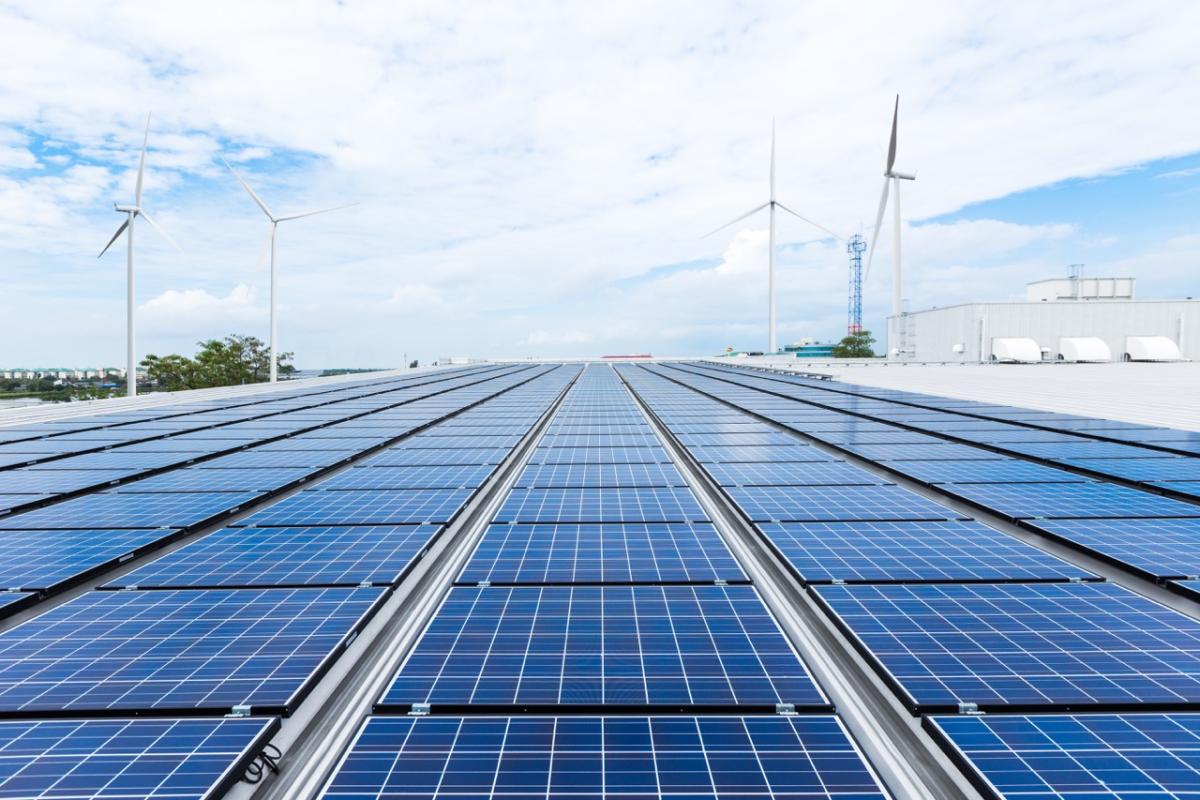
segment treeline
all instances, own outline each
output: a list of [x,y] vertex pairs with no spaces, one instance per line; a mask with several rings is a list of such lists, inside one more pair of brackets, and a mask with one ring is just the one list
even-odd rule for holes
[[[146,373],[147,380],[160,390],[172,391],[265,382],[269,379],[270,361],[270,349],[257,337],[232,334],[221,340],[214,339],[198,342],[199,350],[192,358],[176,354],[161,356],[150,354],[140,362]],[[296,369],[292,363],[293,352],[283,352],[278,361],[279,376],[294,374]]]

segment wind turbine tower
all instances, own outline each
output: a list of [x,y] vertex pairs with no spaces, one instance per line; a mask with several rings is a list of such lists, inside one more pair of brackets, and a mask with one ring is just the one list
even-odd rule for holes
[[883,185],[866,270],[869,275],[888,200],[889,188],[893,186],[893,260],[892,315],[899,316],[902,312],[901,255],[901,215],[900,192],[901,181],[915,181],[916,175],[900,172],[894,169],[897,150],[897,136],[899,95],[897,95],[895,103]]
[[866,242],[863,236],[859,234],[854,234],[847,243],[847,251],[850,256],[850,265],[848,311],[848,326],[847,330],[849,334],[856,334],[862,332],[862,255],[866,248]]

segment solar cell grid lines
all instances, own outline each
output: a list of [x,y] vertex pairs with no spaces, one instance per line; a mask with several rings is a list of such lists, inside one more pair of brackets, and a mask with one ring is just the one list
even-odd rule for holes
[[314,469],[305,467],[242,469],[221,469],[205,470],[191,467],[171,471],[125,483],[112,491],[123,494],[134,493],[239,491],[267,492],[286,486],[314,473]]
[[995,460],[888,461],[887,468],[923,482],[934,483],[976,484],[993,483],[1086,483],[1092,480],[1085,475],[1012,458]]
[[720,484],[726,486],[800,486],[841,485],[880,485],[890,482],[865,470],[842,461],[829,461],[820,462],[744,463],[725,463],[711,462],[704,465],[706,471]]
[[1038,530],[1153,580],[1200,575],[1200,519],[1124,519],[1040,520],[1035,523]]
[[912,460],[995,460],[1005,458],[1001,454],[963,444],[941,442],[925,444],[879,444],[841,445],[843,449],[873,461]]
[[929,582],[1062,581],[1095,578],[1090,573],[1008,535],[973,521],[924,522],[879,522],[759,524],[759,528],[802,580],[809,583],[849,582],[878,583]]
[[423,489],[456,488],[481,485],[495,470],[495,465],[448,465],[443,466],[386,467],[380,466],[355,466],[323,481],[315,487],[327,491],[381,489]]
[[[1096,441],[1074,441],[1051,443],[1005,443],[1004,449],[1036,457],[1054,460],[1093,458],[1115,459],[1128,458],[1145,458],[1150,451],[1133,445]],[[1173,457],[1169,454],[1164,452],[1163,457]]]
[[0,525],[7,529],[55,529],[138,528],[185,528],[216,519],[261,496],[253,492],[210,492],[123,494],[110,491],[86,495],[46,507],[1,518]]
[[435,436],[422,433],[407,439],[402,440],[395,445],[395,449],[452,449],[457,450],[486,447],[511,449],[523,438],[524,434],[496,435],[487,435],[469,434],[454,436],[441,435]]
[[1200,505],[1183,502],[1136,489],[1104,483],[1049,483],[1045,484],[946,484],[943,489],[966,500],[1015,519],[1046,519],[1142,517],[1154,518],[1185,517],[1200,517]]
[[179,719],[0,720],[0,797],[16,800],[128,800],[135,797],[150,800],[207,800],[240,778],[240,771],[266,738],[279,727],[274,719]]
[[258,714],[289,711],[318,672],[372,611],[384,590],[371,588],[320,589],[91,591],[0,634],[0,714],[14,715],[58,712],[204,710],[223,714],[236,705],[251,705]]
[[1142,481],[1200,480],[1200,459],[1162,455],[1154,458],[1104,459],[1064,459],[1063,463],[1131,480]]
[[756,522],[797,522],[877,520],[945,520],[964,518],[961,514],[906,489],[890,485],[876,486],[775,486],[729,487],[724,490],[750,520]]
[[705,433],[677,433],[677,437],[681,443],[687,446],[715,446],[750,447],[780,445],[793,445],[798,443],[797,437],[775,430],[770,430],[763,432],[743,433],[727,432]]
[[[89,453],[39,462],[34,466],[37,470],[86,469],[130,469],[145,470],[177,464],[183,464],[209,454],[201,450],[150,453],[142,452],[129,452],[122,449],[116,449],[108,451]],[[9,457],[0,455],[0,466],[5,463],[16,464],[29,460],[16,456]]]
[[637,434],[552,434],[548,432],[541,442],[539,447],[548,448],[614,448],[637,447],[656,447],[659,443],[657,438],[653,433]]
[[[39,591],[55,589],[100,567],[114,565],[131,554],[175,536],[177,531],[170,529],[140,530],[106,530],[84,529],[80,530],[0,530],[0,551],[4,557],[0,562],[0,586],[10,590]],[[7,596],[0,592],[0,598]]]
[[837,719],[829,714],[791,717],[591,716],[549,717],[376,717],[368,720],[322,796],[328,800],[402,796],[438,800],[462,796],[515,797],[589,796],[599,799],[670,797],[760,800],[789,797],[807,800],[883,800],[888,797]]
[[539,446],[532,451],[528,464],[597,464],[670,463],[671,459],[661,446],[643,447],[594,447],[580,448]]
[[300,468],[318,469],[331,466],[347,461],[355,455],[355,451],[335,450],[313,450],[264,452],[259,447],[196,463],[195,468],[204,470],[227,469]]
[[403,526],[347,526],[263,528],[227,528],[208,535],[106,584],[108,588],[132,587],[221,588],[258,587],[393,585],[405,575],[441,528],[434,525]]
[[530,489],[516,488],[508,496],[494,519],[498,522],[554,523],[623,522],[674,522],[705,521],[709,519],[690,490],[675,487],[646,487],[632,489],[620,488]]
[[836,459],[816,448],[802,443],[788,445],[756,446],[737,447],[733,446],[688,446],[688,451],[700,462],[734,463],[753,462],[811,462],[832,461]]
[[511,448],[432,449],[403,449],[389,448],[361,462],[358,466],[462,466],[495,465],[501,463],[511,451]]
[[416,490],[358,490],[326,491],[319,489],[306,490],[290,496],[237,522],[236,526],[386,525],[393,524],[432,523],[443,524],[451,521],[474,492],[474,487],[458,489]]
[[679,583],[747,580],[745,575],[711,524],[702,523],[674,524],[626,524],[612,525],[490,525],[457,581],[464,584],[487,582],[492,584]]
[[598,488],[602,487],[619,488],[684,486],[687,482],[674,466],[666,463],[626,464],[566,464],[560,465],[528,464],[519,476],[515,485],[522,488]]
[[469,705],[487,707],[626,706],[717,707],[738,706],[774,710],[776,703],[794,703],[798,708],[825,709],[828,704],[751,586],[551,587],[454,587],[401,668],[382,701],[383,707],[406,708],[414,703],[429,703],[446,711]]
[[1127,709],[1138,705],[1149,710],[1188,707],[1200,703],[1200,622],[1111,583],[1009,583],[995,584],[852,585],[815,587],[819,598],[915,712],[957,711],[960,703],[975,703],[982,710]]
[[1200,715],[1183,713],[1168,714],[1132,713],[1128,714],[941,716],[928,718],[926,725],[987,791],[1005,800],[1021,799],[1068,800],[1075,798],[1103,798],[1107,800],[1135,800],[1140,797],[1176,800],[1193,796],[1200,781]]

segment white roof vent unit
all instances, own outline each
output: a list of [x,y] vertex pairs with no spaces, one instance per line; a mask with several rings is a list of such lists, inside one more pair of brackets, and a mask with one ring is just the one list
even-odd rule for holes
[[993,338],[992,343],[991,358],[995,361],[1022,363],[1040,362],[1042,358],[1041,348],[1034,339],[1027,338]]
[[1110,348],[1102,339],[1094,337],[1061,337],[1059,341],[1059,359],[1072,362],[1107,362],[1112,360]]
[[1167,337],[1161,336],[1127,336],[1125,342],[1125,353],[1124,357],[1126,361],[1178,361],[1183,360],[1179,347],[1174,341]]

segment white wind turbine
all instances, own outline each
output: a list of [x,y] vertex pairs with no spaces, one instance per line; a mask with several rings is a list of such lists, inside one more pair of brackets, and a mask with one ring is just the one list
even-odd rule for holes
[[136,371],[137,365],[135,351],[135,283],[133,250],[134,242],[134,221],[139,216],[170,244],[178,250],[178,246],[153,220],[142,207],[142,194],[150,118],[148,114],[136,180],[134,204],[130,205],[114,204],[116,211],[127,216],[97,258],[101,257],[113,245],[123,232],[127,233],[127,392],[130,397],[136,396]]
[[705,234],[705,238],[733,225],[757,213],[765,208],[769,213],[768,276],[769,310],[768,318],[769,335],[768,354],[776,353],[776,306],[774,273],[775,269],[775,212],[777,207],[839,240],[843,237],[820,224],[799,214],[776,199],[775,136],[775,123],[772,119],[771,148],[769,186],[769,197],[767,201],[733,220]]
[[898,172],[894,170],[897,147],[897,132],[899,95],[896,95],[883,187],[866,268],[864,272],[864,281],[869,274],[888,199],[889,182],[894,183],[895,197],[893,203],[894,221],[893,240],[893,277],[892,316],[899,316],[902,310],[901,281],[901,223],[900,180],[916,180],[916,175]]
[[269,378],[272,383],[277,382],[278,360],[277,356],[278,350],[276,300],[276,231],[278,223],[329,212],[358,205],[354,203],[297,213],[276,216],[259,196],[226,160],[222,159],[226,166],[267,217],[270,222],[269,240],[270,246],[270,357]]

